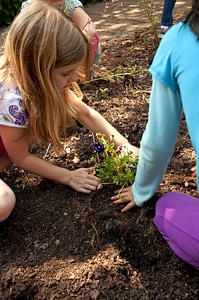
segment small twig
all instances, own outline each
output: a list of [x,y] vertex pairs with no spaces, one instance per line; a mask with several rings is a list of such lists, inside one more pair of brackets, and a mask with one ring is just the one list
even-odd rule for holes
[[135,95],[142,93],[150,94],[152,92],[149,90],[137,90],[133,92]]
[[49,150],[51,146],[51,144],[50,142],[45,153],[43,157],[44,161],[45,160],[48,154]]
[[[99,248],[101,246],[100,243],[99,235],[97,229],[93,220],[91,220],[91,224],[93,229],[95,233],[92,238],[91,243],[92,247],[93,246],[95,238],[95,234],[96,235],[98,246],[99,244]],[[94,220],[94,217],[93,218]]]

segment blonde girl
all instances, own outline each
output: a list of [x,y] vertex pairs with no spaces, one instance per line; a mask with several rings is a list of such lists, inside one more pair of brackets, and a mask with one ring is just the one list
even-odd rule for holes
[[[99,178],[88,174],[87,170],[83,168],[73,171],[53,165],[35,156],[29,152],[30,145],[37,141],[47,144],[53,143],[57,151],[62,150],[60,135],[64,135],[67,127],[73,124],[75,119],[94,133],[99,132],[103,133],[108,137],[113,134],[115,145],[125,145],[137,155],[139,150],[134,147],[96,111],[91,108],[81,101],[81,93],[75,83],[78,77],[79,70],[82,60],[89,61],[89,47],[87,39],[81,31],[60,9],[40,1],[34,1],[20,12],[13,22],[9,30],[5,41],[4,50],[0,64],[0,172],[11,162],[20,168],[49,179],[70,186],[78,192],[89,193],[95,190],[100,182]],[[12,200],[13,205],[6,209],[12,211],[15,199]],[[4,214],[0,204],[0,215]],[[70,89],[73,84],[75,93]]]

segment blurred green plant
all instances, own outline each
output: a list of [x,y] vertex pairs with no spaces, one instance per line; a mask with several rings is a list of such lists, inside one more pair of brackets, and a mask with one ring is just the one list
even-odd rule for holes
[[94,4],[98,2],[103,2],[103,0],[82,0],[81,3],[82,1],[83,5],[90,4]]
[[158,25],[156,21],[156,17],[154,15],[155,7],[154,0],[139,0],[144,10],[145,15],[147,18],[149,22],[149,26],[152,30],[154,37],[154,42],[156,47],[158,47],[159,43],[160,43],[160,39],[158,35]]
[[[6,26],[10,24],[19,11],[20,11],[22,2],[26,0],[0,0],[0,26]],[[89,4],[93,4],[98,2],[102,2],[104,0],[82,0],[83,5]]]
[[21,6],[22,0],[0,0],[0,26],[4,26],[8,25],[12,22],[14,18],[20,10]]
[[115,82],[123,84],[126,83],[133,85],[133,83],[137,75],[144,74],[149,71],[146,69],[144,69],[141,67],[136,66],[136,65],[129,68],[123,68],[123,67],[119,65],[116,69],[109,71],[108,70],[104,71],[100,70],[100,74],[99,77],[97,77],[91,80],[92,82],[97,81],[103,80],[109,82]]
[[133,152],[128,152],[128,148],[120,146],[118,148],[112,141],[114,136],[112,136],[107,140],[104,134],[97,133],[94,139],[94,149],[97,155],[93,159],[95,163],[95,170],[96,174],[101,180],[101,185],[107,185],[114,184],[120,187],[121,189],[130,185],[134,182],[137,168],[138,160],[138,156],[133,156]]

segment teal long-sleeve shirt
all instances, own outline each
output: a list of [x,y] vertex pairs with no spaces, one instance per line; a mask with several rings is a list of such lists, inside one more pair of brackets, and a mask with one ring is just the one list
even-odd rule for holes
[[[189,133],[193,147],[197,156],[199,149],[199,42],[196,35],[191,30],[189,24],[185,24],[181,22],[172,27],[165,36],[161,42],[156,54],[150,70],[153,76],[153,82],[149,110],[148,122],[141,141],[140,155],[136,177],[132,188],[134,199],[137,205],[141,206],[154,195],[161,182],[173,152],[175,145],[180,124],[181,113],[183,108]],[[199,173],[197,170],[197,181],[199,182]],[[197,161],[197,169],[199,171],[198,160]]]
[[149,119],[144,133],[142,138],[140,152],[139,162],[135,182],[133,186],[133,193],[135,201],[138,206],[142,206],[144,202],[152,197],[161,182],[173,152],[180,123],[181,109],[182,107],[179,93],[173,91],[154,78],[149,111]]

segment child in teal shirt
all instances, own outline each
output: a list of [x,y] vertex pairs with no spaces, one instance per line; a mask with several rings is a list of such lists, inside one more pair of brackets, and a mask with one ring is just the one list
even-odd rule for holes
[[[153,76],[153,83],[150,101],[148,122],[141,141],[140,155],[135,182],[131,187],[122,190],[123,198],[119,197],[118,190],[112,198],[115,204],[128,203],[121,211],[124,212],[132,208],[136,205],[141,206],[154,195],[161,182],[166,170],[174,149],[180,124],[182,109],[184,112],[187,125],[192,144],[197,157],[197,182],[199,187],[199,164],[198,160],[199,150],[199,47],[199,4],[198,0],[193,0],[192,9],[185,21],[173,26],[164,37],[161,42],[149,71]],[[171,248],[179,257],[199,270],[199,199],[184,193],[174,192],[165,195],[158,200],[156,207],[156,212],[154,223]]]

